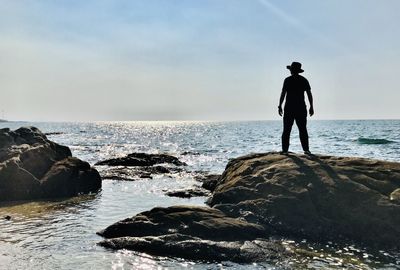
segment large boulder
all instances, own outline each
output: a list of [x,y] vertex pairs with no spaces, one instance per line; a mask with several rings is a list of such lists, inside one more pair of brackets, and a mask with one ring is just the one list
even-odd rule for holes
[[7,128],[0,130],[0,201],[37,199],[42,198],[50,198],[72,196],[82,193],[97,192],[101,187],[101,179],[99,173],[86,162],[73,157],[69,148],[48,140],[46,136],[38,129],[34,127],[23,127],[13,131]]
[[105,247],[115,249],[130,249],[157,255],[179,257],[189,259],[213,261],[229,260],[239,262],[261,261],[266,259],[273,260],[287,253],[281,243],[273,240],[261,240],[257,238],[268,238],[269,232],[262,226],[239,219],[229,217],[217,209],[197,206],[174,206],[166,208],[158,207],[118,222],[97,233],[107,239],[99,243]]
[[278,153],[268,153],[264,154],[254,154],[231,160],[219,180],[212,196],[208,201],[209,205],[220,210],[231,217],[242,217],[270,228],[282,235],[291,235],[310,238],[317,240],[352,240],[374,246],[394,248],[400,248],[400,188],[400,163],[388,162],[362,158],[325,156],[303,155],[294,154],[282,155]]

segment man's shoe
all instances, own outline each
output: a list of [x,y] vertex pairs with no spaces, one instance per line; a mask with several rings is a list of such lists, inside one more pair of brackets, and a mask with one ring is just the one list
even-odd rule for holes
[[310,155],[311,155],[311,152],[308,150],[303,152],[305,153],[303,154]]
[[281,151],[280,154],[284,155],[288,155],[288,151]]

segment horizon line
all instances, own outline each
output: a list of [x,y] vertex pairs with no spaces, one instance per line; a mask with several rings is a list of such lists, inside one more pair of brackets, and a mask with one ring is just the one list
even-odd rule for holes
[[[3,122],[0,122],[0,124],[13,123],[22,123],[26,122],[39,123],[91,123],[122,122],[252,122],[275,121],[282,121],[282,118],[278,119],[259,119],[227,120],[167,120],[75,120],[77,121],[71,120],[7,120]],[[400,120],[400,118],[341,118],[312,119],[310,117],[306,120],[311,121],[393,121]]]

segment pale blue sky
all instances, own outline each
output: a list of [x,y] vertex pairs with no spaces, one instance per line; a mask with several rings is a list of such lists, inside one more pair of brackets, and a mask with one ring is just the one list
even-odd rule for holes
[[400,118],[400,88],[395,81],[400,60],[400,36],[398,28],[400,24],[400,1],[394,0],[302,0],[208,0],[196,1],[160,0],[126,1],[84,0],[34,1],[2,0],[0,7],[0,109],[4,110],[7,118],[18,120],[64,121],[109,120],[233,120],[278,119],[277,106],[283,79],[289,74],[285,67],[293,61],[301,61],[315,97],[315,119],[351,119]]

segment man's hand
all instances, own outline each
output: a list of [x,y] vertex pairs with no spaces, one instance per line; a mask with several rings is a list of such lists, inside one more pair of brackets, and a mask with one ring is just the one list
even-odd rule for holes
[[314,111],[313,107],[310,107],[309,111],[310,117],[314,115]]
[[283,115],[283,111],[281,106],[278,106],[278,112],[281,117]]

